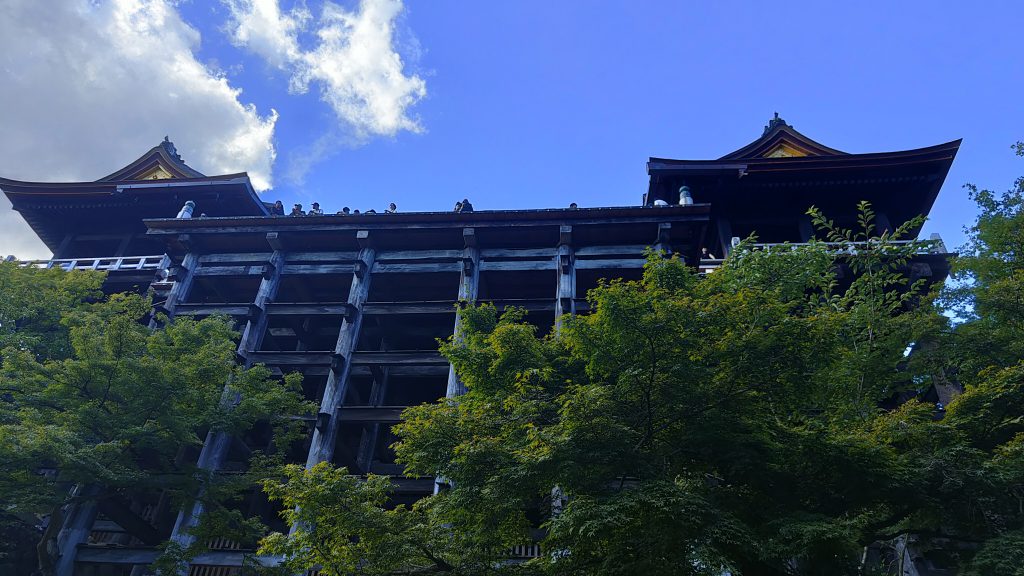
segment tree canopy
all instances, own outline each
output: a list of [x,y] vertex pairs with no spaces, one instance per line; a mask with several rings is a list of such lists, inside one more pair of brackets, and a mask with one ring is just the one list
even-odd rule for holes
[[[3,519],[9,527],[29,524],[48,515],[50,528],[43,534],[39,562],[43,574],[53,569],[56,534],[65,504],[97,503],[102,511],[150,545],[160,544],[165,538],[127,506],[132,497],[149,492],[162,494],[172,508],[201,495],[211,501],[211,512],[227,511],[214,500],[225,493],[215,488],[230,481],[198,471],[185,454],[196,453],[207,431],[243,432],[260,420],[274,421],[279,427],[278,442],[287,443],[297,431],[295,422],[284,417],[307,411],[293,377],[277,383],[263,367],[245,369],[235,364],[235,334],[228,318],[180,319],[154,330],[145,322],[152,310],[148,299],[134,294],[103,295],[99,290],[103,277],[99,274],[18,268],[13,262],[0,265],[0,345],[0,489]],[[232,401],[224,402],[226,384]]]
[[[328,522],[344,508],[382,502],[380,479],[360,493],[326,464],[311,472],[294,471],[270,492],[304,512],[295,534],[269,539],[266,551],[291,552],[304,565],[323,564],[331,574],[387,574],[397,569],[448,573],[653,574],[862,574],[864,548],[881,541],[881,561],[903,562],[907,540],[951,543],[965,561],[980,547],[975,564],[1012,543],[1015,532],[981,528],[980,502],[1018,505],[1003,489],[1020,479],[1019,440],[1012,440],[1014,406],[984,422],[1011,429],[982,449],[972,390],[945,408],[919,397],[950,366],[935,349],[951,331],[924,281],[911,282],[909,261],[929,244],[899,241],[922,223],[916,219],[893,231],[876,231],[870,206],[861,204],[858,230],[842,230],[815,209],[810,214],[827,242],[763,250],[744,242],[720,269],[702,277],[678,260],[652,255],[641,281],[604,283],[588,295],[590,313],[565,319],[557,333],[540,335],[523,310],[498,311],[488,304],[463,309],[459,334],[440,347],[469,391],[463,396],[406,409],[394,449],[409,475],[438,475],[445,488],[412,508],[387,511],[402,520],[381,531]],[[321,557],[310,541],[356,542],[366,553],[339,565]],[[545,553],[526,563],[501,562],[513,547],[537,540]],[[335,507],[302,506],[315,485],[317,501],[334,500]]]

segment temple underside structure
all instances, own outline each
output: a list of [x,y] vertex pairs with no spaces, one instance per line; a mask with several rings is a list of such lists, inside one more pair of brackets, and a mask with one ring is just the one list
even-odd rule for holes
[[[125,168],[97,182],[55,184],[0,179],[0,187],[54,254],[54,259],[23,265],[108,270],[107,291],[151,291],[157,309],[171,317],[223,314],[233,317],[241,336],[236,355],[242,363],[267,365],[277,376],[301,371],[305,397],[321,406],[318,414],[307,419],[308,436],[288,457],[295,463],[333,462],[355,472],[391,475],[397,483],[396,501],[409,502],[434,492],[434,478],[405,478],[391,453],[391,428],[405,407],[460,394],[462,387],[447,361],[437,351],[437,342],[454,334],[461,302],[492,302],[499,307],[521,306],[542,334],[551,330],[563,314],[587,313],[587,291],[609,278],[639,279],[649,249],[677,255],[704,272],[714,271],[739,239],[755,233],[762,244],[807,242],[814,234],[805,210],[814,204],[843,224],[853,221],[858,200],[871,200],[883,230],[930,210],[960,141],[913,151],[876,154],[845,154],[809,140],[776,117],[757,141],[720,159],[705,161],[649,159],[650,184],[641,206],[283,217],[258,198],[245,174],[206,177],[184,164],[168,140]],[[158,554],[157,545],[169,538],[182,541],[197,510],[173,510],[161,494],[126,494],[123,503],[70,509],[61,539],[61,575],[139,575]],[[229,473],[243,468],[249,452],[269,447],[269,431],[258,427],[243,437],[208,436],[202,451],[190,455],[206,469]],[[230,541],[210,542],[210,551],[192,561],[192,576],[235,575],[246,552]],[[946,249],[938,242],[912,262],[913,275],[940,282],[948,272]],[[242,505],[277,530],[284,529],[270,504],[256,492]],[[537,552],[526,545],[523,556]]]

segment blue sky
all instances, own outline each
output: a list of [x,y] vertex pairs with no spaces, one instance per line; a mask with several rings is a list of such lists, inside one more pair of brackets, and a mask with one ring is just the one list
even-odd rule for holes
[[[120,148],[110,144],[73,169],[68,175],[92,180],[126,163],[169,133],[187,162],[206,172],[235,166],[266,175],[274,186],[263,197],[306,204],[317,199],[326,210],[382,208],[394,200],[402,211],[445,210],[465,196],[479,209],[637,204],[646,186],[647,157],[714,158],[754,140],[774,111],[810,138],[851,153],[919,148],[963,137],[964,142],[925,232],[939,231],[951,246],[959,245],[975,210],[961,187],[966,181],[1003,191],[1024,171],[1024,161],[1013,156],[1010,145],[1024,136],[1020,27],[1024,19],[1024,2],[904,2],[825,3],[548,1],[476,2],[441,0],[365,0],[358,2],[247,0],[209,1],[113,0],[112,15],[140,5],[152,21],[154,5],[175,23],[145,34],[179,33],[159,43],[173,45],[235,91],[222,116],[239,119],[225,128],[249,135],[237,157],[210,161],[210,145],[221,143],[207,121],[197,125],[161,92],[152,96],[155,108],[146,113],[147,86],[132,87],[132,68],[117,76],[143,96],[121,106],[130,108]],[[50,164],[13,163],[0,136],[0,175],[45,180],[26,171],[61,166],[59,154],[80,155],[82,146],[51,145]],[[326,42],[323,31],[347,34],[374,10],[387,12],[383,29]],[[0,120],[26,116],[18,107],[32,95],[24,94],[0,107]],[[277,20],[248,20],[259,4],[274,6]],[[31,12],[24,0],[7,0],[23,6],[17,17],[51,18],[46,11]],[[116,109],[94,112],[104,127],[118,122]],[[84,121],[82,141],[96,142],[96,130]],[[339,66],[338,58],[362,62],[355,71]],[[205,87],[198,87],[191,96],[200,110]],[[126,58],[117,46],[111,60],[117,67]],[[370,41],[365,52],[344,42]],[[52,38],[55,51],[64,50],[61,37]],[[264,150],[269,142],[277,156],[270,160]],[[56,99],[51,106],[77,106]]]

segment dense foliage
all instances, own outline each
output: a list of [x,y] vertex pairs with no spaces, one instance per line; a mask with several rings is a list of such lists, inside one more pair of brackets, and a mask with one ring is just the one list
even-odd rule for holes
[[[876,229],[870,205],[860,204],[856,230],[844,230],[815,209],[809,211],[823,241],[764,249],[744,241],[715,272],[702,276],[676,259],[652,253],[641,281],[607,281],[588,294],[589,312],[563,320],[552,334],[539,334],[525,311],[482,305],[462,308],[459,333],[440,347],[469,391],[464,396],[406,409],[394,450],[410,476],[437,476],[439,491],[411,506],[394,505],[386,477],[362,478],[324,462],[308,470],[262,455],[252,474],[230,481],[199,473],[180,457],[182,447],[198,447],[206,430],[239,433],[258,421],[306,411],[290,380],[275,384],[265,369],[235,367],[233,333],[225,319],[179,320],[156,331],[139,322],[150,307],[140,296],[101,296],[99,276],[0,267],[0,488],[5,526],[17,526],[76,501],[115,502],[140,491],[158,490],[176,497],[176,505],[201,494],[211,505],[198,533],[251,541],[263,527],[222,505],[234,491],[259,481],[293,531],[263,538],[259,553],[285,559],[266,571],[289,575],[317,566],[323,576],[408,573],[602,575],[788,575],[897,574],[913,555],[928,554],[958,565],[963,576],[1024,573],[1024,179],[1003,195],[971,188],[981,210],[941,303],[956,316],[948,319],[924,280],[915,280],[914,255],[931,248],[927,243],[902,241],[921,226],[920,218],[891,231]],[[529,561],[509,561],[511,549],[538,541],[543,554]],[[296,421],[278,417],[280,447],[296,437]],[[963,393],[943,406],[925,393],[963,388]],[[172,550],[162,567],[170,570],[195,550]]]
[[[1002,194],[967,186],[981,211],[977,221],[967,229],[968,242],[954,262],[954,285],[947,293],[948,303],[961,320],[944,342],[948,353],[949,370],[965,387],[964,393],[949,407],[947,423],[963,442],[957,446],[958,465],[945,490],[953,518],[952,524],[960,534],[980,542],[981,548],[967,565],[966,576],[993,574],[1024,575],[1024,178],[1018,178],[1011,189]],[[1018,156],[1024,156],[1024,142],[1014,146]]]
[[126,293],[105,298],[99,291],[102,275],[19,268],[13,262],[0,265],[0,393],[0,495],[3,519],[8,527],[26,527],[48,515],[49,528],[43,533],[38,562],[43,573],[51,572],[56,552],[56,538],[66,504],[96,503],[100,510],[131,530],[146,543],[156,545],[166,538],[129,509],[128,502],[137,495],[162,494],[173,509],[200,495],[209,500],[211,518],[221,512],[230,519],[232,515],[217,499],[228,496],[230,481],[199,472],[185,455],[196,452],[207,431],[242,432],[261,419],[278,423],[280,443],[286,443],[298,432],[295,422],[280,417],[306,411],[293,378],[278,384],[265,368],[243,369],[235,364],[235,334],[227,318],[181,319],[155,330],[143,322],[152,311],[149,299]]
[[[398,431],[397,456],[411,475],[440,475],[447,488],[410,509],[391,510],[401,522],[368,521],[374,530],[330,520],[350,508],[382,503],[380,479],[362,494],[326,465],[306,475],[297,470],[271,491],[289,504],[336,503],[324,513],[303,510],[297,537],[274,536],[266,550],[291,553],[300,567],[322,563],[330,574],[387,574],[398,568],[426,572],[592,574],[861,574],[864,548],[872,544],[883,563],[908,561],[902,547],[911,539],[923,550],[929,537],[939,536],[966,560],[982,539],[995,538],[989,546],[1006,546],[1013,535],[998,531],[978,533],[980,489],[999,499],[998,475],[1020,478],[1017,442],[1002,444],[989,460],[975,446],[973,391],[943,410],[914,397],[942,379],[940,346],[949,327],[922,283],[909,280],[910,259],[929,245],[897,241],[921,225],[918,219],[892,231],[876,231],[870,206],[862,204],[858,231],[843,230],[813,209],[811,214],[827,243],[762,250],[743,243],[722,268],[702,278],[677,259],[651,258],[641,282],[607,282],[589,294],[590,313],[565,320],[558,334],[539,335],[522,310],[500,314],[489,304],[464,309],[459,335],[441,346],[469,391],[464,396],[408,409]],[[308,543],[332,538],[365,551],[334,564]],[[511,548],[538,538],[545,554],[527,563],[501,562]],[[1016,407],[1007,406],[1006,414],[992,414],[989,425],[1009,424]]]

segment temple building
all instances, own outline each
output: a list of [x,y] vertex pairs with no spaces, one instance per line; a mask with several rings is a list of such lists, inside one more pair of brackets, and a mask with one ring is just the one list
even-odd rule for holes
[[[805,243],[814,235],[806,209],[815,204],[841,225],[855,224],[857,202],[870,200],[883,230],[930,211],[960,145],[960,140],[914,150],[860,154],[844,153],[809,139],[776,115],[757,140],[716,160],[649,159],[649,187],[617,206],[490,210],[478,199],[475,209],[412,213],[283,215],[256,194],[246,173],[207,176],[188,166],[167,139],[124,168],[93,182],[24,182],[0,178],[0,189],[53,254],[53,260],[22,262],[25,266],[107,270],[105,290],[151,292],[156,308],[171,317],[225,314],[233,317],[242,336],[236,353],[242,363],[266,365],[277,374],[301,371],[305,396],[321,406],[304,445],[289,457],[310,466],[326,459],[356,472],[393,475],[398,499],[410,502],[434,491],[434,478],[404,478],[388,446],[393,442],[390,428],[405,407],[460,394],[461,386],[435,342],[452,334],[459,319],[457,302],[473,301],[523,307],[542,333],[552,330],[561,315],[587,312],[586,292],[605,278],[640,279],[648,248],[678,254],[689,264],[711,274],[739,241],[755,233],[759,244]],[[61,575],[137,575],[158,555],[157,545],[169,538],[180,539],[190,525],[191,511],[171,509],[158,493],[131,495],[133,515],[152,530],[134,531],[94,508],[70,511],[61,540]],[[238,470],[250,450],[265,448],[271,439],[256,429],[243,438],[210,438],[197,458],[208,470]],[[192,576],[237,575],[244,551],[231,542],[215,543],[190,566]],[[948,254],[938,238],[911,263],[911,275],[940,282],[948,275]],[[274,511],[254,497],[250,511],[274,523]]]

